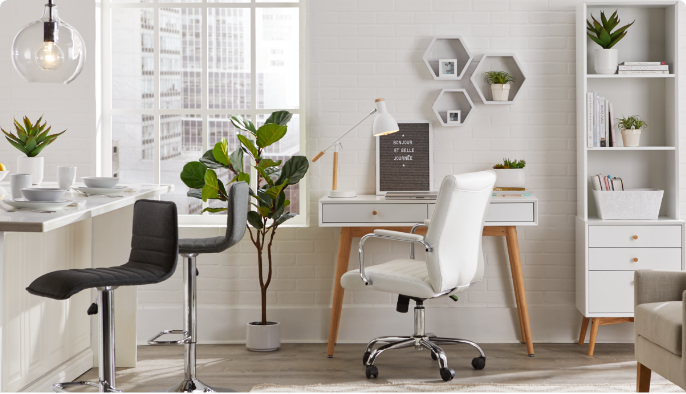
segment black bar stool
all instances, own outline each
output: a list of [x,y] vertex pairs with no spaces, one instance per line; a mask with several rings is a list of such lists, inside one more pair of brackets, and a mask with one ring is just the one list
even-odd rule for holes
[[65,300],[85,289],[94,288],[98,289],[98,305],[89,307],[88,314],[100,313],[99,368],[99,382],[78,382],[58,383],[53,385],[53,391],[60,392],[69,387],[86,385],[97,387],[100,392],[117,392],[115,380],[115,341],[114,310],[114,290],[120,286],[144,285],[158,283],[168,279],[175,271],[178,255],[178,229],[176,205],[171,202],[147,200],[139,200],[134,205],[133,232],[129,261],[124,265],[106,268],[76,269],[55,271],[44,275],[33,281],[26,290],[31,294],[59,300]]
[[[196,261],[198,254],[209,253],[220,253],[230,248],[240,241],[245,233],[249,208],[249,185],[244,182],[236,182],[228,191],[227,230],[224,236],[196,239],[179,239],[179,252],[184,258],[184,330],[165,330],[159,333],[147,342],[151,345],[184,345],[184,377],[183,381],[169,389],[168,392],[223,392],[232,390],[209,387],[198,379],[196,375],[197,308],[197,287],[196,278],[198,274]],[[183,339],[176,341],[161,341],[157,339],[166,334],[183,334]]]

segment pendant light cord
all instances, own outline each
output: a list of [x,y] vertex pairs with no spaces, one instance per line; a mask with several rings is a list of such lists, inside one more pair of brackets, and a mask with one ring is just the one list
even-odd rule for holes
[[47,5],[49,8],[49,22],[53,22],[53,13],[54,1],[52,0],[48,0],[48,4]]

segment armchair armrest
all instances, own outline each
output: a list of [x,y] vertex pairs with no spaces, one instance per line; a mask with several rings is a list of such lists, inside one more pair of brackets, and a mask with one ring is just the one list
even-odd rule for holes
[[367,239],[372,238],[378,238],[396,241],[410,242],[413,246],[416,243],[420,243],[424,246],[426,251],[433,251],[432,247],[424,241],[424,237],[420,235],[406,233],[387,230],[375,230],[375,233],[366,235],[361,238],[359,245],[359,255],[360,275],[363,282],[367,285],[372,284],[365,274],[364,269],[364,259],[363,248]]
[[678,271],[644,270],[635,271],[634,280],[635,306],[646,303],[673,301],[681,301],[683,298],[683,293],[686,288],[686,272]]
[[415,234],[395,231],[379,229],[373,231],[375,235],[400,239],[404,241],[409,241],[416,242],[421,241],[425,238],[421,235]]

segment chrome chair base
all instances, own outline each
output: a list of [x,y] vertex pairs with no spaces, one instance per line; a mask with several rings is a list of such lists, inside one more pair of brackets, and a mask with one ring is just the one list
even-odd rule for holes
[[180,383],[163,392],[190,393],[194,393],[231,392],[235,392],[235,390],[228,389],[224,388],[211,387],[205,384],[196,378],[191,379],[185,379]]
[[98,383],[94,382],[86,381],[77,381],[73,382],[57,383],[52,386],[53,391],[57,393],[70,392],[65,389],[70,388],[84,386],[90,386],[99,389],[99,392],[108,392],[121,393],[121,391],[111,386],[105,382]]

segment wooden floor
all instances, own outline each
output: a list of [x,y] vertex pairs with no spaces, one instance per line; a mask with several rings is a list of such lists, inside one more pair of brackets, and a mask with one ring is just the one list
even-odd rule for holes
[[[412,348],[388,351],[378,358],[376,364],[379,370],[379,379],[369,381],[365,378],[362,357],[365,345],[337,344],[335,358],[326,358],[326,344],[284,344],[279,351],[268,353],[249,352],[243,345],[198,345],[198,378],[210,386],[229,388],[238,391],[249,391],[255,384],[270,383],[282,385],[299,385],[362,382],[441,382],[437,362],[432,360],[428,351],[417,351]],[[479,354],[467,345],[444,346],[450,366],[457,373],[452,383],[504,383],[579,384],[618,383],[635,384],[636,374],[633,344],[597,344],[594,357],[586,355],[588,345],[564,344],[535,344],[536,357],[527,357],[525,345],[513,344],[482,344],[487,357],[486,369],[476,372],[471,366],[471,359]],[[138,367],[117,369],[117,387],[124,391],[146,392],[168,388],[180,381],[183,375],[183,348],[140,346],[138,353]],[[81,376],[78,380],[97,380],[97,368]],[[652,383],[668,383],[658,375],[653,374]]]

